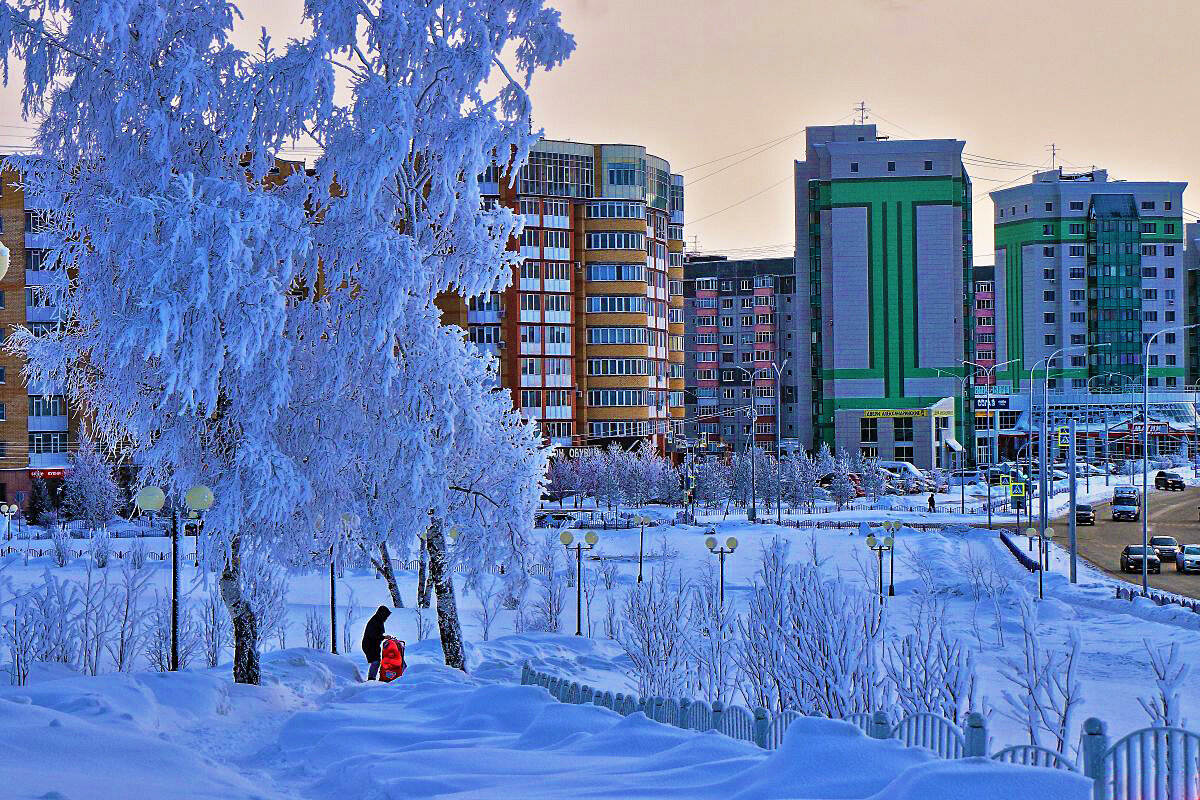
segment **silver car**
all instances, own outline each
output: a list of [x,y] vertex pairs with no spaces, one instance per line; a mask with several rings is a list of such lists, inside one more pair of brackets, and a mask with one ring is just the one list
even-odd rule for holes
[[1175,563],[1176,571],[1184,573],[1194,571],[1200,571],[1200,545],[1192,544],[1180,546],[1175,556]]

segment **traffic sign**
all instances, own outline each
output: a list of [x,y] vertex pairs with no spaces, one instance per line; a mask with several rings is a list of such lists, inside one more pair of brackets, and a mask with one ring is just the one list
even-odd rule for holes
[[1058,440],[1058,446],[1063,447],[1069,446],[1069,426],[1061,425],[1056,428]]
[[1012,482],[1012,476],[1005,474],[1000,476],[1000,484],[1003,486],[1009,486]]
[[1025,487],[1023,483],[1017,482],[1009,484],[1009,490],[1012,497],[1025,497]]

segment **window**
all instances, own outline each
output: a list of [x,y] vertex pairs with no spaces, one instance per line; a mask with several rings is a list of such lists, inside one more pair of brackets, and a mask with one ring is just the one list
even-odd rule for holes
[[932,171],[933,167],[933,160],[924,160],[924,171]]
[[1142,300],[1157,300],[1157,289],[1151,288],[1144,288],[1142,291]]
[[[647,297],[639,295],[588,295],[586,312],[593,313],[647,313]],[[696,324],[699,324],[699,317]]]
[[1070,341],[1072,345],[1080,345],[1085,343],[1085,336],[1081,334],[1074,334],[1070,336]]
[[1043,293],[1043,300],[1047,302],[1053,302],[1055,299],[1055,292],[1052,290],[1044,290]]
[[896,162],[892,161],[887,161],[887,172],[896,172]]
[[878,418],[864,418],[860,419],[860,441],[863,443],[869,443],[873,444],[878,442]]
[[626,358],[594,358],[588,360],[588,375],[650,375],[647,359]]
[[1069,208],[1073,211],[1082,211],[1084,208],[1084,203],[1081,201],[1070,201]]
[[1141,201],[1141,210],[1155,210],[1155,201]]
[[1175,256],[1175,245],[1164,245],[1163,250],[1163,256]]
[[1055,254],[1055,248],[1052,246],[1043,246],[1043,257],[1053,257]]
[[859,162],[850,162],[850,172],[855,173],[859,172]]
[[588,281],[634,281],[641,282],[645,281],[645,267],[641,264],[599,263],[589,263],[586,267]]
[[58,395],[47,396],[37,395],[28,397],[29,409],[28,413],[30,417],[63,416],[67,414],[66,396]]
[[741,326],[752,326],[754,323],[754,315],[743,315],[741,318]]
[[[1175,276],[1175,269],[1172,267],[1166,267],[1164,277],[1168,279],[1173,279]],[[0,307],[3,307],[3,299],[0,295]]]
[[1084,290],[1070,290],[1069,295],[1070,300],[1074,302],[1079,302],[1085,300],[1085,294]]
[[587,204],[587,217],[592,219],[605,218],[630,219],[645,219],[645,206],[641,203],[626,201],[595,201]]
[[1053,236],[1053,226],[1049,224],[1045,224],[1047,225],[1043,225],[1043,229],[1042,234],[1044,236]]
[[1157,256],[1157,245],[1150,244],[1148,245],[1145,244],[1141,246],[1141,255],[1146,256]]
[[1043,276],[1044,280],[1051,281],[1055,281],[1055,270],[1052,268],[1043,268]]
[[1086,322],[1086,312],[1072,312],[1070,315],[1070,322],[1074,324],[1082,324]]
[[894,426],[894,440],[897,442],[913,442],[914,422],[912,417],[898,417],[893,420]]
[[1052,212],[1053,210],[1053,203],[1051,202],[1046,202],[1044,207],[1046,212]]
[[754,302],[754,298],[749,296],[744,297],[740,298],[740,305],[742,309],[749,309],[753,308]]
[[540,390],[521,390],[521,407],[526,408],[540,408],[542,404]]
[[616,250],[614,249],[639,250],[645,250],[644,233],[631,231],[598,231],[600,232],[587,232],[585,245],[587,249]]
[[1157,233],[1157,223],[1153,222],[1142,222],[1140,226],[1140,233]]
[[67,450],[67,432],[41,432],[28,434],[28,445],[30,454],[65,454]]
[[1084,224],[1080,223],[1074,224],[1069,224],[1069,233],[1073,235],[1083,235],[1085,232],[1084,228],[1085,228]]
[[1069,247],[1068,255],[1072,257],[1081,257],[1085,255],[1085,247],[1081,245],[1073,245]]
[[1172,210],[1172,201],[1163,201],[1163,210],[1169,211]]
[[50,227],[50,222],[48,213],[42,210],[25,210],[25,232],[33,234],[47,232]]
[[1043,322],[1046,324],[1051,324],[1055,323],[1055,312],[1044,312],[1043,317]]
[[1043,336],[1044,340],[1044,345],[1048,346],[1052,346],[1056,344],[1056,338],[1055,334],[1047,334]]
[[1172,223],[1164,223],[1164,234],[1170,235],[1175,233],[1175,225]]

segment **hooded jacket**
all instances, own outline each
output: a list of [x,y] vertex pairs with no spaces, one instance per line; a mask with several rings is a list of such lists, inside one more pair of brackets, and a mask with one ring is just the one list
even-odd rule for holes
[[367,623],[365,629],[361,644],[361,648],[368,662],[381,661],[381,647],[384,634],[384,625],[391,612],[389,608],[381,605]]

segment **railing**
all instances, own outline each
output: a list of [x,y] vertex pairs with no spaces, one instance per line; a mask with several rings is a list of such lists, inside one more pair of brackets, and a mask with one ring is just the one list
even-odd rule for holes
[[1029,556],[1018,547],[1012,540],[1006,531],[1000,530],[1000,539],[1010,551],[1021,565],[1031,572],[1036,572],[1040,570],[1041,566],[1039,561]]
[[[1110,746],[1105,723],[1095,717],[1085,720],[1079,747],[1080,763],[1055,750],[1031,744],[1009,745],[991,754],[986,720],[978,711],[965,714],[962,726],[938,714],[919,712],[901,716],[895,721],[884,711],[854,713],[844,719],[874,739],[898,739],[910,747],[920,747],[943,759],[984,758],[997,762],[1080,773],[1093,780],[1093,800],[1191,800],[1200,796],[1200,734],[1176,727],[1149,727],[1132,732]],[[521,684],[541,686],[562,703],[597,705],[625,716],[640,712],[651,720],[689,730],[718,732],[769,751],[780,748],[789,724],[803,715],[791,709],[774,715],[760,707],[752,711],[741,706],[659,697],[639,697],[595,689],[536,670],[526,661],[521,670]]]
[[1200,613],[1200,601],[1152,591],[1144,595],[1140,590],[1134,587],[1128,588],[1117,586],[1115,590],[1117,599],[1126,599],[1132,602],[1137,597],[1145,596],[1160,606],[1171,605],[1178,605],[1195,613]]

